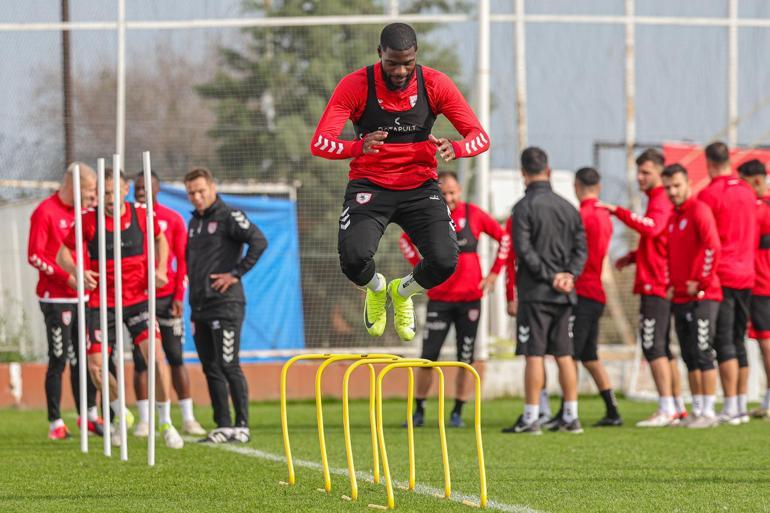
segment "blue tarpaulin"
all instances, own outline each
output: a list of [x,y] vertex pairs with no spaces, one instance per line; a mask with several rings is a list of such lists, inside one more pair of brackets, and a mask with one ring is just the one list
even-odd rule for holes
[[[241,360],[246,361],[257,361],[255,350],[303,348],[305,344],[300,271],[299,245],[295,202],[285,199],[272,198],[261,196],[220,194],[221,198],[229,205],[244,211],[248,218],[260,228],[268,242],[268,247],[252,270],[242,278],[247,301],[245,316],[241,337]],[[185,191],[177,187],[162,186],[157,202],[179,212],[188,223],[192,209]],[[190,329],[188,304],[185,300],[185,335],[184,350],[187,361],[197,361],[196,352]]]

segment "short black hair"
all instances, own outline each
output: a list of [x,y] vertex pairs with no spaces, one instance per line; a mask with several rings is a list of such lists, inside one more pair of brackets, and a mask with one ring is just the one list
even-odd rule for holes
[[752,176],[766,176],[767,173],[764,164],[760,160],[756,159],[752,159],[742,164],[738,167],[738,171],[741,176],[751,177]]
[[640,166],[646,162],[652,162],[658,166],[663,166],[665,161],[662,153],[654,148],[648,148],[643,151],[635,160],[637,166]]
[[[160,179],[158,174],[153,170],[151,170],[150,173],[152,178],[160,183]],[[143,178],[144,174],[144,172],[142,171],[138,171],[140,172],[137,172],[134,178],[134,180],[141,178]]]
[[527,147],[521,154],[520,160],[522,169],[528,176],[535,176],[540,174],[548,168],[548,158],[545,151],[538,147]]
[[661,175],[662,177],[666,177],[670,178],[677,174],[683,174],[686,178],[688,175],[687,169],[679,163],[675,163],[665,167]]
[[380,50],[390,49],[398,51],[408,50],[412,48],[417,49],[417,37],[415,31],[410,25],[402,23],[393,23],[384,27],[380,36]]
[[454,171],[448,170],[442,170],[438,172],[438,177],[439,181],[440,181],[448,177],[453,179],[459,183],[458,177],[456,173]]
[[600,183],[601,177],[599,173],[595,168],[591,167],[583,167],[578,170],[575,174],[575,178],[582,186],[589,187],[595,186]]
[[710,162],[717,165],[722,165],[729,162],[730,155],[728,146],[724,143],[720,141],[716,141],[709,144],[705,149],[706,159]]

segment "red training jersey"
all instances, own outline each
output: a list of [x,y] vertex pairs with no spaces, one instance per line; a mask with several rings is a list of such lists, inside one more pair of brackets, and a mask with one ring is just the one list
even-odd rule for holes
[[719,176],[713,179],[707,187],[700,192],[698,198],[710,207],[717,223],[721,245],[721,256],[717,272],[722,286],[737,289],[750,289],[754,286],[755,276],[754,268],[755,260],[755,249],[757,245],[756,195],[748,184],[736,176]]
[[[506,273],[506,298],[508,302],[515,300],[517,296],[516,293],[516,255],[513,247],[509,250],[505,263]],[[513,216],[509,216],[506,222],[505,228],[505,232],[510,238],[512,235]]]
[[187,230],[185,222],[180,214],[169,208],[159,204],[154,204],[154,211],[159,225],[167,240],[169,248],[168,263],[167,267],[168,283],[156,292],[157,297],[166,297],[172,295],[174,300],[183,301],[187,280],[187,269],[185,256],[187,243]]
[[[673,290],[672,302],[679,304],[700,300],[722,301],[723,297],[721,286],[716,270],[719,264],[721,247],[716,222],[710,208],[703,202],[691,197],[673,211],[668,228],[668,249],[671,286]],[[692,296],[687,293],[687,281],[698,281],[698,295]]]
[[755,272],[756,278],[752,294],[759,296],[770,296],[770,197],[757,199],[757,216],[759,239],[759,244],[755,256]]
[[[379,186],[394,190],[404,190],[416,188],[428,180],[437,178],[436,145],[428,140],[420,142],[384,144],[378,147],[379,153],[363,155],[363,140],[344,140],[340,138],[347,121],[358,122],[367,106],[368,82],[366,68],[362,68],[342,78],[338,84],[321,117],[310,145],[312,155],[334,160],[351,158],[349,179],[367,179]],[[456,158],[472,157],[489,149],[489,137],[453,81],[446,75],[436,70],[423,66],[422,71],[430,109],[436,115],[443,114],[462,136],[464,140],[452,142]],[[413,108],[418,97],[418,86],[415,72],[406,87],[396,90],[389,89],[383,76],[381,62],[374,64],[376,97],[381,108],[389,112],[404,112]]]
[[645,214],[641,216],[619,206],[615,213],[616,217],[629,227],[641,234],[637,249],[631,253],[632,258],[636,265],[636,272],[633,293],[667,298],[668,274],[667,235],[667,225],[674,207],[667,197],[662,186],[658,186],[647,192],[648,204]]
[[[466,302],[480,300],[484,293],[479,287],[482,277],[482,271],[479,257],[476,251],[464,251],[461,247],[455,272],[443,283],[427,291],[428,298],[434,301],[455,302]],[[504,232],[499,223],[488,214],[475,205],[458,201],[451,213],[458,235],[468,228],[476,242],[482,232],[499,242],[499,246],[496,259],[489,272],[499,274],[503,267],[511,249],[511,241],[510,234]],[[407,234],[403,233],[399,241],[399,245],[403,255],[412,265],[416,265],[421,259],[420,255]],[[468,211],[469,223],[466,217],[466,204]]]
[[596,207],[597,198],[591,198],[581,202],[579,211],[584,225],[588,251],[588,256],[584,269],[575,282],[576,291],[578,296],[605,304],[606,296],[601,279],[604,260],[607,254],[613,230],[611,219],[608,210]]
[[[146,218],[146,210],[143,204],[131,204],[126,202],[124,212],[120,219],[122,250],[121,266],[122,276],[122,298],[124,307],[135,305],[148,299],[148,274],[146,244],[147,229]],[[99,272],[98,256],[96,252],[97,238],[97,218],[95,209],[89,209],[83,216],[83,240],[88,255],[87,268]],[[112,246],[114,219],[110,216],[105,216],[106,246],[106,263],[107,307],[115,307],[114,276],[114,264]],[[63,241],[64,245],[72,250],[75,246],[75,231],[73,227]],[[90,294],[89,307],[99,308],[99,296],[98,287]],[[156,216],[154,220],[153,235],[157,237],[162,233]]]

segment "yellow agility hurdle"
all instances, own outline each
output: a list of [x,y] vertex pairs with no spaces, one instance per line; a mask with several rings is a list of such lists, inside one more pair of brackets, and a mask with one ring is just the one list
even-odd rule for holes
[[[319,443],[321,455],[324,484],[324,489],[327,493],[331,491],[331,481],[325,439],[325,434],[323,416],[323,409],[321,387],[323,374],[326,368],[333,363],[343,361],[359,360],[366,361],[374,359],[387,359],[391,361],[399,359],[398,355],[373,353],[371,354],[342,354],[332,355],[325,360],[319,367],[316,373],[315,386],[315,395]],[[376,460],[377,457],[373,448],[373,456]],[[370,409],[371,407],[371,395],[370,397]]]
[[[487,490],[481,428],[481,383],[479,375],[473,367],[468,364],[460,362],[440,362],[418,363],[402,362],[398,361],[390,364],[380,371],[377,378],[377,394],[376,398],[378,438],[387,494],[387,507],[393,509],[395,505],[393,486],[390,472],[384,435],[382,408],[382,384],[385,376],[392,370],[397,368],[418,367],[427,368],[456,367],[464,369],[471,373],[475,379],[475,411],[474,420],[479,467],[480,483],[480,507],[485,508],[487,504]],[[451,493],[448,459],[446,455],[446,443],[442,434],[442,457],[445,463],[444,467],[445,475],[445,497],[449,497]],[[439,385],[439,428],[443,434],[443,374],[441,374]],[[413,462],[413,434],[410,429],[408,435],[409,439],[410,465],[410,489],[414,488],[414,478],[412,474]],[[413,398],[413,380],[410,379],[407,399],[409,420],[407,426],[412,428],[411,413],[411,406]]]
[[[348,465],[352,500],[358,500],[358,491],[350,431],[349,396],[349,382],[353,372],[360,366],[367,365],[370,373],[370,406],[369,411],[371,432],[373,481],[376,485],[380,482],[377,433],[375,404],[376,400],[376,377],[374,364],[395,363],[393,359],[362,359],[351,364],[346,371],[343,378],[343,426],[347,461]],[[418,363],[428,361],[420,359],[400,359],[394,359],[400,362],[413,362]],[[410,378],[413,378],[412,368],[409,368]],[[411,413],[407,413],[411,418]]]

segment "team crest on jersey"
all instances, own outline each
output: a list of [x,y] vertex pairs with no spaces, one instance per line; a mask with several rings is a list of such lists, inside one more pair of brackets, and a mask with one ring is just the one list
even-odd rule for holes
[[94,337],[97,343],[102,343],[102,334],[101,330],[97,330],[94,330]]
[[356,197],[356,201],[358,204],[362,204],[362,205],[367,203],[371,200],[372,196],[372,193],[364,192],[360,193],[357,193]]
[[460,218],[458,221],[457,225],[459,226],[460,230],[464,229],[464,228],[466,225],[466,218]]
[[418,99],[418,95],[411,95],[409,98],[409,100],[411,107],[414,107],[416,104]]
[[471,322],[473,322],[477,321],[479,317],[480,311],[479,309],[473,308],[475,309],[470,309],[468,312],[468,317]]
[[162,232],[164,232],[167,230],[168,226],[168,222],[164,220],[159,220],[158,223],[160,227]]
[[65,219],[60,219],[59,224],[60,229],[68,229],[69,227],[69,222]]
[[209,234],[214,234],[216,231],[218,226],[218,222],[214,221],[213,222],[209,222],[207,226],[207,230]]
[[680,231],[684,230],[687,224],[687,219],[682,219],[679,224],[679,227]]
[[65,326],[69,326],[72,320],[72,312],[70,311],[66,311],[62,312],[62,321]]

